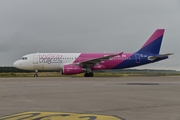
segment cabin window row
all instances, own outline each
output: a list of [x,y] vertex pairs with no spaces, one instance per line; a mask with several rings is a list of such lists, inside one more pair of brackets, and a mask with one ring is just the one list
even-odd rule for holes
[[[131,59],[132,58],[122,57],[116,57],[118,58],[114,57],[116,58],[109,58],[112,60],[118,59],[119,60]],[[80,60],[88,60],[95,59],[97,58],[77,58]],[[63,59],[78,59],[76,58],[60,58]]]

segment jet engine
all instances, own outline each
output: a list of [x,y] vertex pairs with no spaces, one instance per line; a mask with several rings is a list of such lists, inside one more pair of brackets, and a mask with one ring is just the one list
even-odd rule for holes
[[80,66],[75,65],[71,64],[67,65],[64,65],[63,67],[62,74],[66,75],[77,74],[82,73],[83,72],[83,68]]
[[106,66],[102,65],[96,65],[91,68],[94,70],[99,70],[106,69]]

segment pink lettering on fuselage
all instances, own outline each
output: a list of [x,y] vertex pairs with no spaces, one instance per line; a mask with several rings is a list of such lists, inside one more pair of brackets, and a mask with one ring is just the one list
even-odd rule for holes
[[49,63],[47,64],[56,63],[62,63],[62,59],[63,55],[55,54],[41,54],[43,55],[38,55],[39,59],[39,63]]

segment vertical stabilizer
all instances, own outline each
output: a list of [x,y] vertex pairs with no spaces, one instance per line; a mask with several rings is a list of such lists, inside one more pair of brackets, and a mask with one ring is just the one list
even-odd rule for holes
[[163,37],[164,31],[166,30],[162,29],[157,29],[147,41],[138,52],[139,53],[148,53],[159,54],[160,49]]

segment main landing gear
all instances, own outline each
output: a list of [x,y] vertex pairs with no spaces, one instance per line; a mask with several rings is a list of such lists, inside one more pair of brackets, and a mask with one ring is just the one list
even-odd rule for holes
[[34,77],[38,77],[38,70],[35,70],[35,72]]
[[87,71],[84,75],[84,77],[93,77],[94,76],[93,72],[87,73]]
[[86,70],[86,74],[85,72],[84,77],[93,77],[94,75],[90,67],[87,67]]

